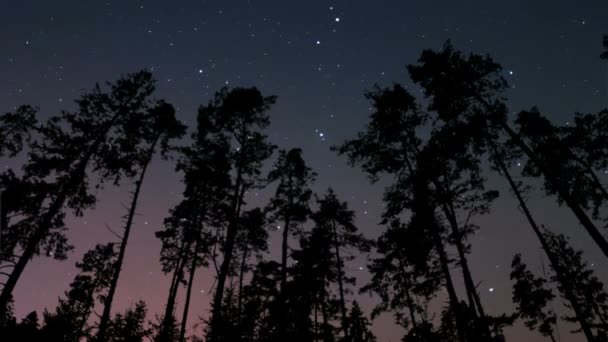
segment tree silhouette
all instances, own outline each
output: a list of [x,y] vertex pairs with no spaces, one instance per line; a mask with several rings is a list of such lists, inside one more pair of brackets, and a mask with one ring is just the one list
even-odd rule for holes
[[76,102],[78,106],[77,112],[65,111],[58,115],[52,117],[43,124],[38,126],[38,139],[32,142],[28,161],[24,167],[24,179],[40,182],[53,179],[49,186],[53,190],[47,194],[45,204],[32,213],[28,213],[28,221],[36,228],[30,231],[21,245],[21,253],[0,294],[0,316],[2,314],[19,278],[29,261],[41,251],[41,247],[59,241],[64,243],[65,239],[62,232],[64,212],[66,206],[78,215],[95,203],[95,197],[88,192],[88,182],[87,171],[89,167],[98,173],[102,180],[113,179],[116,184],[124,170],[123,165],[115,165],[105,158],[109,155],[119,155],[120,144],[114,145],[114,141],[124,136],[130,125],[138,123],[134,119],[139,113],[148,111],[155,103],[150,97],[154,90],[154,82],[150,73],[142,71],[138,73],[128,75],[109,85],[110,91],[103,91],[99,85],[91,91],[82,95]]
[[[450,261],[445,251],[445,228],[449,227],[451,231],[449,242],[454,243],[459,253],[459,263],[463,272],[469,303],[475,315],[479,315],[479,330],[489,335],[489,320],[485,315],[466,260],[466,254],[469,248],[465,243],[466,236],[477,228],[466,219],[463,225],[458,224],[458,210],[462,211],[469,217],[487,212],[491,201],[497,196],[496,192],[484,191],[484,180],[481,176],[475,151],[468,148],[466,127],[462,125],[439,125],[439,115],[426,143],[421,137],[420,132],[430,120],[430,116],[419,109],[414,98],[401,85],[395,85],[391,88],[383,89],[377,88],[366,94],[375,110],[365,132],[335,148],[341,154],[347,154],[351,165],[360,164],[373,183],[383,174],[393,175],[394,183],[386,188],[384,197],[385,209],[383,215],[385,223],[397,218],[407,209],[420,212],[412,224],[427,233],[418,235],[427,237],[427,241],[436,251],[450,299],[450,304],[455,312],[462,310],[449,273]],[[461,340],[465,335],[465,323],[459,319],[462,315],[456,314]]]
[[19,153],[23,151],[25,144],[30,144],[32,140],[32,133],[36,131],[38,127],[38,122],[36,117],[37,111],[36,109],[28,105],[22,105],[13,112],[9,112],[0,116],[0,157],[6,156],[10,157],[14,157]]
[[[573,317],[566,317],[567,321],[577,322],[581,325],[581,329],[585,334],[589,341],[601,341],[605,340],[608,329],[608,294],[604,289],[603,283],[595,276],[593,271],[589,266],[582,258],[582,251],[575,250],[570,246],[567,238],[562,235],[546,232],[551,248],[557,256],[557,266],[563,273],[565,281],[556,281],[558,290],[562,293],[563,297],[571,296],[566,304],[573,309],[576,304],[578,309]],[[594,330],[596,334],[591,334],[588,330]],[[556,276],[553,280],[558,280]]]
[[350,340],[345,297],[346,291],[346,284],[354,283],[354,278],[348,278],[343,269],[346,261],[350,260],[353,258],[345,255],[345,251],[354,250],[360,252],[367,252],[370,248],[370,244],[361,234],[357,232],[357,228],[354,224],[355,215],[353,211],[348,209],[347,203],[339,200],[331,188],[326,193],[323,198],[317,198],[317,202],[319,207],[312,215],[316,228],[326,230],[330,239],[334,255],[334,262],[337,273],[336,280],[338,286],[342,326],[342,332],[345,340]]
[[289,312],[291,318],[285,321],[293,322],[293,326],[288,327],[290,338],[297,336],[307,336],[306,332],[298,334],[299,330],[309,324],[298,325],[299,322],[309,322],[312,315],[313,336],[315,341],[331,342],[336,340],[334,334],[337,329],[330,323],[341,308],[340,301],[335,299],[330,289],[331,285],[337,282],[338,272],[336,266],[335,250],[333,249],[332,234],[331,230],[314,227],[311,231],[304,234],[300,240],[301,249],[293,251],[292,256],[294,263],[291,272],[293,277],[288,298],[288,307],[293,308]]
[[225,204],[230,186],[230,162],[228,154],[230,147],[223,136],[216,137],[211,133],[212,128],[205,113],[203,109],[199,111],[197,131],[192,134],[193,144],[180,149],[180,156],[176,169],[184,173],[183,182],[185,186],[183,201],[171,210],[171,215],[165,219],[165,229],[155,234],[162,241],[161,262],[164,273],[173,272],[171,285],[163,319],[157,341],[173,341],[170,337],[175,322],[174,309],[179,284],[183,282],[184,271],[189,271],[188,287],[180,331],[180,340],[184,340],[193,281],[196,269],[201,266],[206,266],[210,257],[210,250],[213,246],[214,250],[220,242],[219,234],[212,232],[220,230],[225,210]]
[[[547,167],[552,169],[555,178],[559,183],[561,188],[566,189],[570,197],[575,199],[584,210],[592,207],[596,218],[603,203],[608,201],[608,194],[592,168],[592,164],[606,163],[606,158],[602,158],[597,153],[598,147],[594,148],[590,145],[597,143],[601,144],[605,142],[606,133],[601,133],[596,137],[592,137],[597,128],[591,130],[582,123],[585,119],[576,120],[576,126],[572,129],[567,126],[562,129],[555,126],[535,108],[529,111],[523,111],[519,113],[516,123],[519,127],[519,134],[530,147],[539,153],[538,159]],[[537,177],[541,175],[538,167],[533,163],[527,163],[524,169],[524,174]],[[548,195],[559,195],[559,189],[545,179],[544,188]],[[603,118],[590,115],[591,120],[601,125]],[[563,130],[571,133],[575,137],[563,137]],[[588,134],[592,136],[585,139],[578,140],[579,136]],[[597,161],[589,161],[590,157],[600,157]],[[558,197],[560,205],[563,201],[562,197]],[[592,140],[592,143],[580,143],[586,141]],[[581,131],[574,134],[574,130]]]
[[[157,107],[151,109],[149,113],[144,113],[142,118],[134,117],[127,135],[121,137],[118,143],[126,145],[121,150],[132,148],[134,152],[119,156],[114,153],[114,158],[120,163],[131,163],[136,170],[129,170],[130,172],[139,174],[132,197],[131,205],[128,212],[119,248],[119,252],[108,293],[108,297],[104,302],[104,307],[96,337],[97,341],[106,341],[106,330],[111,318],[111,308],[121,269],[123,264],[129,237],[131,231],[138,202],[145,175],[156,151],[157,145],[161,145],[161,153],[163,157],[168,157],[171,140],[181,138],[185,133],[185,127],[175,117],[175,111],[171,105],[164,103],[159,103]],[[144,136],[146,140],[138,150],[136,143]]]
[[145,327],[146,321],[147,307],[143,301],[136,302],[134,307],[130,308],[123,314],[119,313],[115,315],[114,319],[110,322],[106,336],[108,342],[143,342],[151,333],[150,329]]
[[376,252],[379,256],[373,259],[368,268],[372,276],[371,282],[360,289],[360,292],[376,293],[381,301],[372,311],[372,319],[383,312],[388,311],[393,313],[397,324],[409,329],[409,336],[421,335],[430,323],[427,316],[426,305],[438,290],[442,283],[442,276],[432,242],[425,236],[425,232],[417,227],[401,223],[399,220],[393,220],[376,242]]
[[548,337],[554,342],[556,341],[554,334],[554,327],[557,321],[557,315],[551,310],[546,307],[555,297],[552,291],[546,287],[547,280],[535,277],[533,273],[528,270],[526,265],[522,262],[520,253],[513,258],[512,266],[511,279],[516,281],[513,286],[513,301],[517,306],[517,310],[520,316],[525,319],[525,325],[532,330],[537,329],[543,336]]
[[262,164],[272,153],[275,147],[267,142],[267,138],[261,131],[269,125],[269,119],[266,112],[275,101],[275,97],[264,97],[256,88],[237,88],[229,90],[225,88],[216,94],[215,99],[206,106],[200,108],[199,123],[203,118],[214,134],[230,141],[232,148],[229,154],[233,171],[233,178],[226,213],[224,241],[222,246],[223,258],[219,271],[212,307],[212,316],[210,324],[209,339],[213,342],[225,340],[224,330],[223,307],[224,290],[231,267],[239,226],[239,222],[246,192],[262,184],[261,173]]
[[[309,187],[316,175],[306,164],[302,157],[302,150],[295,148],[288,151],[280,150],[278,159],[268,176],[269,182],[278,182],[274,197],[270,201],[268,208],[272,215],[271,220],[282,226],[281,265],[281,294],[280,303],[283,312],[279,317],[287,318],[286,296],[289,240],[292,236],[297,236],[301,231],[301,226],[307,219],[310,212],[309,203],[312,193]],[[279,322],[279,334],[285,333],[286,322]]]
[[[552,247],[546,229],[541,228],[533,217],[523,196],[523,191],[520,189],[521,185],[514,180],[506,164],[508,162],[512,163],[513,158],[517,155],[508,155],[504,149],[499,150],[495,143],[491,143],[492,153],[492,159],[497,169],[507,180],[513,193],[517,199],[519,206],[523,212],[530,226],[539,240],[540,244],[548,259],[551,267],[554,272],[554,280],[562,284],[568,284],[568,280],[566,272],[561,265],[559,258],[556,252]],[[567,285],[562,287],[562,292],[563,296],[570,304],[576,316],[580,316],[582,312],[581,304],[575,299],[572,287]],[[581,326],[588,340],[593,336],[589,326],[583,322]]]
[[90,337],[91,326],[89,326],[89,319],[95,305],[96,299],[103,303],[107,296],[107,290],[111,281],[113,267],[117,256],[114,244],[110,243],[103,245],[97,245],[83,256],[83,260],[75,265],[81,270],[70,285],[70,289],[66,294],[66,298],[61,298],[57,307],[53,313],[44,311],[44,325],[41,330],[43,335],[51,341],[79,342],[84,338]]
[[603,47],[607,50],[603,52],[600,56],[603,59],[607,59],[608,61],[608,35],[604,35],[603,38]]
[[584,210],[581,204],[568,187],[560,182],[560,168],[554,171],[543,156],[543,151],[537,150],[510,126],[507,120],[508,109],[502,95],[509,85],[501,74],[502,67],[489,57],[473,54],[465,56],[448,42],[440,51],[424,50],[419,60],[419,64],[407,66],[412,80],[423,88],[425,94],[430,100],[429,109],[436,111],[439,118],[447,124],[464,125],[476,133],[469,135],[471,144],[483,152],[487,146],[488,139],[496,139],[504,134],[516,148],[520,149],[529,160],[530,165],[533,165],[555,191],[560,199],[568,206],[605,255],[608,256],[608,243]]
[[377,340],[373,334],[369,329],[370,324],[368,320],[364,315],[357,301],[354,301],[348,317],[348,325],[350,329],[350,341],[355,342],[374,342]]
[[268,247],[267,238],[268,240],[268,233],[266,229],[267,224],[265,214],[259,207],[243,212],[240,218],[238,234],[236,240],[236,249],[241,259],[237,269],[238,277],[237,317],[239,322],[242,320],[244,294],[243,291],[245,274],[250,270],[248,261],[251,256],[255,256],[259,260],[261,260],[260,253],[267,251]]

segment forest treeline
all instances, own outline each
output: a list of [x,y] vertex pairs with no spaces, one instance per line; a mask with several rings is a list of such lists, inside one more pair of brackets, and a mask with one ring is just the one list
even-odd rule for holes
[[[354,211],[330,188],[316,195],[311,189],[317,175],[306,163],[302,149],[278,150],[265,133],[270,124],[268,113],[277,97],[264,95],[256,88],[224,88],[198,109],[196,125],[186,140],[187,127],[176,119],[174,106],[155,97],[155,81],[148,71],[137,72],[84,92],[76,101],[76,108],[41,120],[35,107],[24,105],[0,117],[0,158],[24,161],[19,170],[5,169],[0,175],[1,202],[0,293],[0,340],[5,341],[152,341],[156,342],[311,341],[376,342],[369,321],[382,313],[390,313],[403,331],[403,342],[504,341],[503,330],[518,321],[554,342],[559,321],[566,321],[589,342],[608,341],[608,294],[581,251],[572,247],[567,237],[544,225],[544,213],[531,211],[526,201],[533,183],[543,185],[535,190],[573,214],[579,224],[569,229],[585,231],[608,258],[608,242],[603,231],[607,224],[608,186],[601,180],[608,167],[608,110],[575,114],[566,126],[553,123],[538,107],[521,110],[513,117],[505,99],[507,84],[502,67],[489,56],[459,52],[448,41],[440,50],[424,50],[416,63],[407,66],[411,81],[422,89],[419,99],[399,83],[386,88],[375,86],[365,94],[373,110],[365,130],[331,149],[368,175],[370,182],[388,180],[383,196],[382,233],[377,240],[369,240],[357,229]],[[152,317],[142,300],[123,313],[112,310],[141,193],[152,161],[157,155],[173,163],[184,184],[182,200],[173,207],[155,234],[162,246],[159,261],[170,280],[164,311]],[[55,308],[15,319],[13,294],[25,269],[34,258],[67,259],[73,247],[66,237],[68,216],[82,216],[97,203],[96,189],[112,186],[130,187],[131,196],[115,241],[98,243],[75,264],[79,271]],[[513,282],[512,295],[516,310],[496,316],[489,313],[476,288],[480,280],[469,266],[470,237],[483,228],[474,223],[479,216],[490,215],[491,205],[500,196],[510,197],[513,208],[519,208],[550,265],[548,273],[534,274],[520,254],[514,256],[510,276]],[[191,299],[196,272],[205,272],[215,277],[211,307],[199,329],[188,330],[190,306],[202,305]],[[371,282],[358,286],[346,270],[354,255],[370,253]],[[273,260],[267,255],[269,231],[279,229],[281,234],[280,260]],[[378,303],[368,318],[356,300],[355,293],[376,295]],[[501,194],[487,187],[486,180],[491,173],[501,176],[511,193]],[[274,191],[268,203],[247,202],[249,192],[267,188]],[[564,302],[564,314],[552,310],[555,301]],[[430,311],[430,302],[439,302],[443,308],[439,313]],[[604,37],[602,58],[608,59],[608,37]],[[183,311],[177,313],[177,297],[184,297]],[[263,171],[274,160],[269,173]]]

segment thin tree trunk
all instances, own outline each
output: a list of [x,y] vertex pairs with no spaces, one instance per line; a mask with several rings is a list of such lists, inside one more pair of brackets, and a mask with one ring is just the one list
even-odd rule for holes
[[326,342],[328,341],[328,337],[330,334],[329,330],[328,332],[329,327],[326,298],[325,297],[325,293],[323,293],[321,300],[321,304],[323,327],[322,331],[323,337],[323,341]]
[[245,247],[242,258],[240,267],[239,280],[237,312],[238,321],[241,322],[242,312],[243,291],[244,277],[244,273],[245,275],[247,265],[248,249],[249,248]]
[[188,314],[191,297],[192,290],[194,277],[196,271],[198,258],[198,250],[200,242],[200,237],[196,244],[194,253],[190,267],[191,267],[190,272],[187,290],[184,306],[183,314],[181,324],[179,340],[181,342],[185,342],[185,335],[187,324]]
[[169,338],[169,333],[172,328],[172,324],[174,323],[174,310],[178,291],[180,283],[183,277],[183,270],[185,266],[185,255],[191,244],[182,243],[182,245],[178,262],[173,273],[172,280],[162,322],[159,336],[157,342],[168,342]]
[[448,206],[444,205],[444,212],[452,230],[452,235],[459,257],[459,261],[463,274],[466,292],[470,307],[472,308],[475,315],[479,312],[479,316],[481,317],[485,316],[483,309],[478,310],[478,297],[466,257],[465,250],[459,228],[455,218],[447,207]]
[[226,279],[230,270],[230,264],[232,260],[232,255],[236,239],[237,229],[237,221],[240,214],[241,191],[242,181],[242,170],[238,169],[233,195],[232,212],[232,216],[227,228],[226,239],[224,250],[224,256],[217,279],[217,285],[214,297],[212,309],[211,330],[209,342],[219,342],[223,340],[223,333],[222,302]]
[[531,148],[526,145],[515,131],[505,123],[502,123],[502,128],[530,159],[532,160],[545,176],[548,181],[557,189],[560,196],[572,211],[591,237],[601,250],[606,257],[608,257],[608,242],[602,234],[580,206],[561,185],[553,176],[550,170],[547,170],[542,163],[539,163],[534,152]]
[[131,230],[139,197],[147,169],[153,157],[156,145],[162,133],[157,133],[156,137],[146,153],[146,160],[141,170],[139,179],[137,180],[136,185],[128,215],[121,243],[117,260],[115,264],[113,274],[107,296],[104,301],[104,309],[100,321],[96,337],[97,341],[106,341],[106,331],[111,317],[111,309],[119,278],[122,267]]
[[289,214],[285,216],[282,238],[281,259],[281,272],[280,295],[280,300],[281,314],[279,318],[279,336],[282,340],[286,338],[286,326],[288,317],[287,310],[287,303],[286,305],[287,297],[286,289],[287,285],[287,271],[288,245],[290,219]]
[[478,314],[478,316],[481,320],[485,335],[489,338],[491,337],[491,332],[488,320],[484,310],[478,293],[475,286],[465,253],[465,247],[462,240],[462,236],[460,232],[453,207],[452,208],[451,204],[445,207],[445,212],[452,229],[452,235],[454,238],[458,254],[459,254],[460,264],[463,274],[465,283],[465,287],[467,294],[473,313]]
[[545,236],[533,218],[521,193],[517,185],[510,174],[501,156],[498,152],[496,145],[492,142],[490,142],[495,156],[495,161],[501,171],[508,182],[519,203],[519,205],[538,239],[541,244],[543,250],[547,256],[559,282],[563,284],[566,299],[569,301],[583,332],[589,342],[594,342],[595,338],[588,323],[581,318],[581,309],[579,304],[575,299],[569,289],[568,283],[563,275],[561,268],[554,253],[548,243]]
[[[417,324],[415,316],[415,312],[413,306],[414,306],[414,302],[412,299],[409,288],[409,284],[407,285],[404,284],[405,290],[406,300],[408,304],[408,309],[413,328],[414,330],[417,328]],[[400,269],[403,274],[407,274],[405,268],[401,259],[398,260]]]
[[461,306],[459,301],[450,275],[447,255],[446,253],[438,231],[437,232],[438,226],[431,228],[436,247],[440,260],[441,267],[445,280],[448,293],[449,301],[454,313],[460,342],[467,341],[466,337],[466,325],[463,321],[461,310]]
[[348,341],[349,339],[349,328],[348,326],[346,309],[344,292],[342,274],[342,269],[340,253],[340,247],[337,234],[336,228],[334,222],[332,222],[332,231],[334,238],[334,242],[336,261],[336,265],[338,272],[337,281],[338,279],[339,293],[340,299],[342,320],[341,321],[345,340]]

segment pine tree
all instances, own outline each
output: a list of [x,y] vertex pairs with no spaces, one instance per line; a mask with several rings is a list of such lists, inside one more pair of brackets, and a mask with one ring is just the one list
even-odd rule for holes
[[[172,148],[170,145],[172,140],[181,138],[185,133],[185,127],[175,117],[175,110],[170,104],[160,103],[148,113],[144,113],[143,118],[133,118],[133,124],[129,127],[134,131],[122,137],[118,143],[126,145],[122,150],[133,148],[132,153],[126,153],[123,157],[114,155],[114,159],[124,159],[120,162],[127,163],[131,162],[134,168],[133,173],[138,174],[129,210],[125,218],[126,220],[119,248],[119,252],[108,293],[108,297],[104,303],[104,307],[96,337],[98,341],[105,341],[106,330],[111,318],[111,308],[125,256],[128,241],[133,224],[140,193],[147,170],[156,152],[156,148],[160,144],[161,155],[166,158]],[[134,146],[142,135],[146,138],[141,147]]]
[[292,256],[294,263],[291,272],[293,279],[288,285],[290,289],[288,298],[288,306],[294,309],[289,311],[290,317],[285,321],[293,323],[287,328],[289,336],[306,336],[311,334],[307,331],[299,331],[308,324],[299,325],[299,322],[308,322],[312,316],[312,335],[315,341],[331,342],[336,340],[335,334],[340,330],[333,326],[332,322],[340,310],[340,301],[336,299],[331,290],[332,286],[337,283],[338,273],[336,266],[335,252],[333,247],[331,230],[314,227],[311,231],[304,234],[300,239],[301,249],[293,251]]
[[38,127],[38,122],[36,117],[37,111],[36,109],[28,105],[21,105],[13,112],[9,112],[0,116],[0,157],[8,156],[12,158],[24,150],[24,146],[30,144],[33,138],[31,133],[35,133]]
[[128,309],[124,314],[118,313],[113,319],[108,326],[107,339],[108,342],[144,342],[151,333],[150,329],[146,328],[146,319],[147,309],[146,304],[142,301],[136,302],[134,307]]
[[343,269],[346,261],[350,260],[353,258],[345,255],[346,251],[368,252],[370,248],[370,243],[363,235],[357,232],[357,228],[354,224],[355,215],[353,211],[348,209],[347,203],[339,200],[332,189],[330,188],[322,198],[317,198],[318,210],[313,213],[312,217],[315,223],[316,228],[327,231],[330,239],[334,255],[334,261],[337,272],[336,280],[338,287],[343,335],[346,340],[350,340],[346,306],[346,296],[347,290],[346,285],[354,283],[354,278],[348,278]]
[[[503,97],[508,85],[501,73],[503,68],[490,57],[473,54],[466,56],[452,47],[448,41],[440,51],[424,50],[417,65],[409,65],[408,69],[412,80],[422,87],[430,102],[429,109],[436,111],[440,120],[448,124],[460,124],[469,128],[470,144],[480,152],[486,151],[489,140],[496,140],[504,136],[529,159],[529,163],[538,169],[538,174],[543,176],[545,183],[554,189],[559,199],[568,206],[605,255],[608,256],[608,243],[585,211],[581,203],[567,186],[569,183],[561,183],[560,169],[554,170],[543,156],[543,152],[536,149],[509,125],[507,118],[508,109]],[[576,179],[580,179],[580,174],[575,174]]]
[[364,315],[357,301],[354,301],[351,308],[348,319],[348,324],[350,328],[350,337],[349,342],[375,342],[376,338],[369,328],[370,324],[368,320]]
[[[553,280],[556,281],[557,287],[567,301],[566,305],[573,309],[575,304],[579,307],[575,312],[575,316],[566,317],[567,321],[578,322],[589,341],[596,341],[608,334],[608,293],[605,291],[603,283],[595,276],[594,272],[587,263],[582,259],[582,251],[577,251],[570,246],[567,238],[562,235],[546,232],[550,247],[557,256],[557,267],[562,271],[566,281],[559,281],[555,275]],[[589,334],[588,330],[594,330],[593,334]]]
[[89,336],[92,328],[89,324],[89,319],[97,300],[101,303],[107,298],[107,290],[111,281],[113,266],[116,261],[117,254],[114,244],[97,245],[83,256],[82,261],[75,264],[80,271],[71,284],[65,298],[60,299],[59,304],[53,313],[44,311],[44,325],[42,329],[42,334],[51,341],[78,342],[82,339]]
[[548,304],[556,297],[551,290],[547,288],[546,280],[539,277],[535,277],[533,273],[528,270],[526,265],[522,262],[520,253],[513,258],[512,265],[511,280],[515,281],[513,288],[513,301],[517,306],[517,311],[520,317],[525,319],[524,323],[530,330],[538,330],[543,336],[548,337],[555,342],[554,330],[557,320],[557,316],[551,309],[547,308]]
[[[274,197],[270,201],[268,209],[271,213],[271,220],[277,224],[278,229],[282,229],[281,262],[281,293],[280,304],[283,309],[280,317],[287,319],[286,293],[287,281],[289,239],[294,236],[298,236],[301,232],[301,226],[307,219],[310,212],[309,204],[312,193],[309,187],[314,180],[316,175],[306,164],[302,157],[302,149],[295,148],[288,151],[283,150],[279,151],[279,157],[268,177],[269,182],[278,182]],[[279,322],[279,333],[285,333],[286,327],[286,322]]]
[[199,123],[204,122],[217,139],[223,139],[230,142],[232,148],[228,154],[231,161],[233,179],[231,183],[229,198],[227,202],[225,214],[225,231],[222,249],[223,257],[219,270],[212,308],[212,317],[210,323],[209,339],[213,342],[225,341],[225,322],[222,308],[225,288],[235,253],[236,241],[242,209],[246,205],[245,196],[246,192],[262,185],[261,170],[263,162],[270,157],[275,147],[267,141],[267,137],[262,132],[270,123],[267,111],[275,101],[275,97],[264,97],[256,88],[237,88],[229,90],[225,88],[216,94],[215,99],[199,110]]
[[[124,137],[130,126],[137,124],[137,119],[139,113],[148,111],[156,103],[150,97],[154,90],[154,82],[150,73],[144,71],[126,76],[109,86],[110,91],[104,91],[98,86],[83,95],[77,102],[78,108],[76,112],[64,112],[51,118],[37,128],[37,139],[30,144],[29,158],[24,167],[24,176],[27,181],[42,182],[52,178],[48,186],[52,191],[45,194],[44,205],[27,214],[27,219],[36,229],[32,230],[20,245],[21,253],[7,280],[0,296],[0,315],[2,315],[8,301],[24,269],[31,259],[42,251],[45,244],[52,244],[57,241],[65,241],[63,220],[66,207],[72,209],[75,215],[82,215],[83,211],[95,203],[95,196],[88,192],[89,182],[88,169],[94,170],[100,177],[101,181],[112,180],[117,183],[125,170],[123,164],[116,165],[106,156],[122,154],[120,144],[114,144],[114,140]],[[144,137],[134,137],[132,141],[136,141]]]
[[[466,220],[463,226],[459,225],[457,210],[461,210],[469,217],[487,212],[490,203],[497,194],[483,190],[484,180],[479,174],[478,159],[466,143],[466,129],[461,125],[435,125],[431,132],[431,137],[425,141],[419,131],[425,130],[431,118],[429,114],[420,110],[414,98],[401,85],[395,85],[391,88],[384,89],[376,88],[365,95],[371,100],[374,111],[370,117],[370,122],[364,132],[360,132],[356,138],[345,142],[340,146],[334,148],[338,153],[348,155],[350,165],[359,164],[374,183],[382,174],[392,175],[395,182],[386,188],[384,197],[385,207],[383,218],[385,224],[402,215],[405,210],[419,210],[418,221],[419,229],[429,229],[427,239],[436,251],[450,299],[450,304],[457,313],[460,308],[460,302],[457,297],[449,271],[451,261],[445,250],[446,241],[455,244],[459,253],[459,262],[462,268],[470,306],[479,314],[479,330],[489,335],[489,322],[485,315],[466,261],[466,254],[469,248],[465,243],[466,236],[472,233],[477,227]],[[457,314],[460,338],[464,339],[466,327]],[[451,229],[450,239],[446,240],[446,227]]]
[[428,302],[438,290],[442,283],[442,275],[432,242],[425,236],[425,232],[418,227],[402,223],[398,220],[393,220],[375,243],[377,257],[367,266],[372,276],[371,282],[360,289],[360,293],[376,293],[380,299],[380,303],[373,309],[371,316],[372,320],[382,312],[392,312],[397,324],[409,330],[409,336],[421,335],[429,324],[426,308]]

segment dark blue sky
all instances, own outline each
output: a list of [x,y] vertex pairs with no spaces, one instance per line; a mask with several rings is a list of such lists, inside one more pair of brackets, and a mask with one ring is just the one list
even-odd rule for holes
[[[305,158],[319,175],[315,190],[320,192],[330,185],[357,211],[359,228],[371,238],[378,235],[381,185],[369,186],[361,171],[349,168],[328,149],[364,128],[370,110],[362,92],[376,83],[386,85],[401,81],[417,93],[407,80],[405,65],[416,61],[423,48],[438,48],[449,38],[460,49],[490,54],[505,67],[505,75],[513,87],[508,93],[513,112],[537,104],[556,124],[566,123],[575,111],[596,111],[608,105],[607,66],[599,58],[602,34],[608,34],[608,1],[409,1],[383,0],[289,1],[237,0],[215,1],[31,1],[7,1],[0,6],[0,111],[8,111],[23,102],[39,106],[44,117],[62,108],[70,109],[81,90],[99,81],[112,80],[125,73],[143,69],[151,69],[158,80],[158,95],[177,106],[180,120],[193,124],[198,105],[207,102],[214,91],[223,86],[257,86],[266,94],[278,95],[277,105],[273,107],[270,134],[274,143],[283,148],[302,146]],[[153,235],[182,190],[171,163],[157,161],[145,185],[139,215],[117,293],[118,309],[123,309],[139,297],[147,301],[153,313],[163,307],[170,281],[159,272],[158,253],[160,246]],[[482,228],[473,241],[471,263],[484,303],[492,314],[512,310],[508,276],[511,257],[519,251],[540,271],[539,248],[501,180],[491,176],[492,183],[504,196],[494,206],[492,216],[478,220]],[[103,224],[118,228],[124,211],[120,202],[128,202],[129,183],[118,189],[108,188],[102,192],[96,210],[87,212],[84,217],[70,220],[70,238],[77,248],[68,261],[35,260],[21,279],[16,295],[18,315],[55,304],[74,276],[73,263],[94,243],[113,239]],[[606,281],[605,262],[567,210],[556,208],[552,200],[533,196],[532,203],[541,222],[572,237],[574,246],[586,249],[586,256]],[[198,272],[192,317],[206,316],[213,274],[209,269]],[[380,341],[398,341],[403,333],[388,316],[379,318],[374,327]],[[518,325],[506,333],[514,341],[541,339]],[[350,271],[359,275],[359,286],[367,280],[362,258],[350,265]],[[560,332],[564,341],[576,341],[563,325]],[[369,309],[375,300],[354,295]],[[264,205],[264,193],[250,203]],[[272,233],[274,247],[278,233]]]

